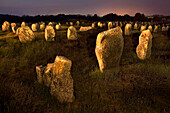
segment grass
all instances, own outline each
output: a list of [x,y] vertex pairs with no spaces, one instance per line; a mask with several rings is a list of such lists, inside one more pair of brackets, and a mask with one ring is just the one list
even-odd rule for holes
[[[35,32],[36,40],[33,42],[23,44],[19,42],[18,37],[11,35],[11,32],[4,32],[0,31],[0,97],[0,112],[11,113],[17,112],[18,113],[32,112],[51,113],[71,112],[76,113],[99,113],[106,112],[104,113],[123,112],[129,113],[144,112],[155,112],[166,113],[170,112],[170,89],[169,72],[170,68],[169,55],[170,43],[166,33],[159,32],[157,33],[153,33],[153,42],[151,58],[144,61],[139,60],[135,52],[136,37],[138,37],[139,33],[138,31],[133,31],[133,36],[124,36],[124,49],[120,64],[121,71],[118,75],[112,76],[106,75],[100,72],[94,50],[95,48],[95,41],[99,32],[106,30],[106,28],[95,28],[92,30],[85,32],[78,32],[79,39],[76,41],[71,41],[67,40],[66,35],[67,26],[63,26],[61,30],[56,31],[56,41],[52,42],[46,42],[44,38],[44,32]],[[51,96],[47,87],[38,83],[36,77],[35,66],[40,65],[44,65],[48,63],[54,62],[55,57],[56,55],[64,56],[71,60],[73,64],[72,67],[71,74],[74,80],[74,94],[76,98],[73,103],[59,103],[55,97]]]

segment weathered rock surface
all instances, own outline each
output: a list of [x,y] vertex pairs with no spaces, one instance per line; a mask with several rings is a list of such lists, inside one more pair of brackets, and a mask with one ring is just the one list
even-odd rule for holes
[[107,73],[110,74],[116,74],[118,73],[120,69],[119,70],[119,65],[121,57],[123,50],[124,44],[124,40],[122,34],[122,29],[120,27],[116,27],[116,28],[111,29],[100,33],[98,34],[96,42],[96,46],[95,51],[96,55],[99,65],[101,72]]
[[27,26],[23,27],[19,27],[16,32],[17,36],[18,35],[20,42],[24,42],[24,43],[29,41],[33,41],[35,38],[35,36],[32,30]]
[[46,41],[55,41],[55,37],[54,39],[55,35],[55,31],[53,27],[49,25],[47,27],[46,25],[45,32],[45,37]]
[[131,29],[132,25],[130,24],[126,24],[125,29],[125,33],[124,34],[128,36],[131,35]]
[[53,95],[57,97],[60,102],[72,102],[74,101],[73,88],[73,80],[70,73],[71,68],[72,64],[71,60],[68,59],[62,56],[57,56],[54,63],[53,68],[53,78],[51,86],[51,90],[50,91],[51,95]]
[[2,31],[6,31],[9,30],[10,24],[8,21],[5,21],[2,26]]
[[142,60],[149,58],[151,55],[152,40],[152,35],[150,31],[151,30],[146,30],[142,32],[139,38],[139,45],[137,46],[136,51],[138,58]]
[[70,26],[67,31],[67,38],[70,40],[77,40],[78,39],[77,35],[77,31],[75,27],[71,26]]

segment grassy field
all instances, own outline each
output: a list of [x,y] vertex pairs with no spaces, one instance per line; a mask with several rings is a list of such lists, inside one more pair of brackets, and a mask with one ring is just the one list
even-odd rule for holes
[[[44,36],[44,32],[35,32],[36,36],[36,41],[23,44],[25,43],[20,43],[17,36],[10,32],[4,32],[0,31],[0,112],[5,113],[23,113],[27,112],[48,113],[69,113],[67,112],[76,113],[111,113],[115,112],[128,113],[144,112],[155,113],[166,113],[170,112],[170,42],[167,33],[157,32],[159,33],[153,33],[153,39],[152,54],[150,59],[142,61],[137,58],[135,50],[137,42],[140,32],[134,30],[132,36],[124,36],[124,49],[120,64],[121,70],[119,74],[114,76],[107,75],[100,73],[97,60],[94,52],[97,35],[99,32],[106,30],[106,28],[95,28],[92,30],[85,32],[78,32],[79,39],[76,41],[67,41],[66,34],[67,27],[63,27],[63,30],[56,31],[56,41],[52,42],[46,42]],[[66,57],[71,60],[73,64],[72,67],[71,74],[74,80],[74,93],[76,100],[72,103],[59,103],[55,97],[51,96],[47,87],[38,83],[36,79],[36,74],[35,67],[38,65],[45,65],[48,63],[52,63],[57,55]]]

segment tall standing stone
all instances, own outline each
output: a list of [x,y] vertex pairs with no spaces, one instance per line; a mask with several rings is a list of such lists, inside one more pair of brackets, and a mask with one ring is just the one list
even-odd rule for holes
[[96,46],[95,51],[96,55],[99,65],[101,72],[107,73],[110,74],[116,74],[118,73],[120,69],[119,68],[120,59],[123,51],[124,41],[122,34],[122,29],[120,27],[116,27],[116,28],[111,29],[100,33],[98,34],[96,42]]
[[55,37],[54,39],[55,35],[55,31],[53,27],[49,25],[47,27],[46,25],[45,32],[45,37],[46,41],[55,41]]
[[152,35],[150,31],[151,30],[146,30],[142,32],[139,38],[139,45],[137,46],[136,51],[138,58],[142,60],[149,58],[151,55],[152,40]]
[[77,40],[78,39],[77,35],[77,31],[75,27],[71,26],[70,26],[67,31],[67,38],[70,40]]
[[20,42],[24,42],[23,43],[30,41],[33,41],[35,38],[35,36],[32,30],[27,26],[23,27],[19,27],[16,32],[17,36],[18,35]]
[[61,56],[57,56],[55,59],[55,61],[53,65],[53,79],[51,84],[50,91],[51,95],[56,96],[59,101],[62,102],[73,102],[75,97],[74,98],[73,90],[74,92],[73,87],[73,79],[70,73],[71,68],[72,64],[72,63],[73,62],[65,57]]

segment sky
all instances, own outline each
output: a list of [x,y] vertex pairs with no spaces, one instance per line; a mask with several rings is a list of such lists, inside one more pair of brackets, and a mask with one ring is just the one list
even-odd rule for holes
[[67,14],[80,14],[85,15],[90,14],[94,15],[95,14],[102,16],[111,13],[115,13],[119,15],[123,15],[128,14],[132,16],[134,16],[137,12],[142,13],[144,13],[146,16],[158,14],[163,15],[169,15],[170,17],[170,0],[0,0],[0,14],[6,14],[22,16],[23,15],[29,15],[33,16],[38,15],[48,15]]

